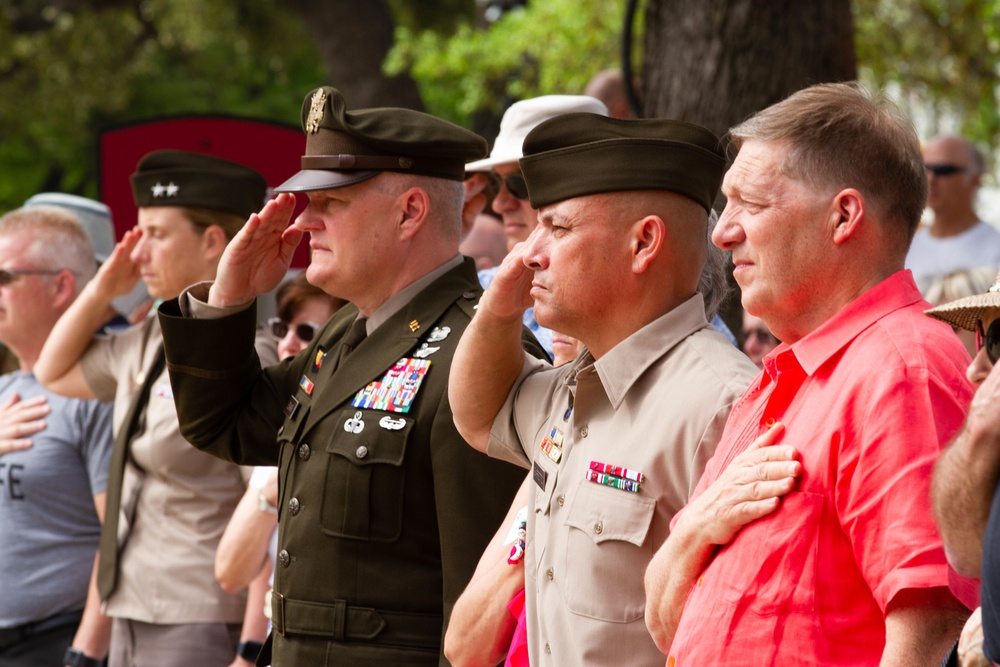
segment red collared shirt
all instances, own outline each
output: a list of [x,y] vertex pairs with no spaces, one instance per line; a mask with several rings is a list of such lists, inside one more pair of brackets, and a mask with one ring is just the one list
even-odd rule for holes
[[941,449],[959,428],[974,390],[964,376],[969,357],[949,327],[923,315],[924,303],[908,270],[891,276],[849,304],[826,323],[795,344],[778,346],[764,361],[765,368],[732,411],[715,456],[710,460],[694,494],[702,492],[739,453],[776,420],[787,425],[780,444],[793,445],[800,452],[804,473],[798,485],[774,513],[748,525],[710,561],[690,593],[666,664],[670,667],[714,665],[878,665],[885,643],[885,610],[895,594],[903,589],[948,586],[948,566],[930,508],[931,469]]

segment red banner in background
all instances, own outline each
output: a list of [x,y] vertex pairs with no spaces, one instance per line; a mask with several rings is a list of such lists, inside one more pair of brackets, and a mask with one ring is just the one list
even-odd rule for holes
[[[286,180],[300,169],[300,158],[305,152],[305,136],[299,128],[266,121],[214,115],[210,116],[187,116],[149,121],[111,129],[102,133],[100,140],[100,199],[112,209],[117,239],[136,224],[137,214],[133,201],[129,177],[142,157],[153,150],[172,149],[204,153],[241,163],[260,171],[272,188]],[[308,243],[305,239],[299,246],[293,259],[292,267],[303,268],[308,265]],[[304,208],[306,198],[299,196],[295,216]]]

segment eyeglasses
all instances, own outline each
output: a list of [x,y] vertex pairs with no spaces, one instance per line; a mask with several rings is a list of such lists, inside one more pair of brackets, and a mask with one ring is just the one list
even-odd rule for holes
[[756,337],[761,344],[768,345],[777,345],[778,341],[769,330],[761,328],[743,330],[744,339],[748,340],[752,337]]
[[320,325],[311,323],[300,323],[292,327],[278,317],[268,318],[268,331],[272,338],[279,341],[285,338],[289,331],[291,329],[300,340],[304,342],[310,342],[315,336]]
[[965,168],[959,165],[944,163],[937,163],[933,164],[925,164],[925,169],[936,176],[941,177],[945,177],[964,172]]
[[491,183],[496,191],[499,191],[501,185],[505,185],[512,196],[519,200],[528,200],[528,192],[526,183],[522,175],[518,173],[513,173],[503,177],[494,173],[491,176]]
[[21,275],[55,275],[61,273],[62,270],[25,269],[17,270],[12,270],[0,269],[0,286],[6,286],[11,284],[17,280]]
[[1000,357],[1000,318],[992,321],[988,328],[984,332],[982,320],[977,321],[976,330],[976,347],[977,351],[985,347],[989,360],[995,365]]

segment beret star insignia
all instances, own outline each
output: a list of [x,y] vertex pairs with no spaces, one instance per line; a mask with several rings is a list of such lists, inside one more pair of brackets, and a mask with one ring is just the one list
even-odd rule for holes
[[321,89],[317,89],[312,95],[310,108],[305,128],[307,133],[313,133],[318,132],[324,113],[325,104],[327,100],[327,95],[325,91]]

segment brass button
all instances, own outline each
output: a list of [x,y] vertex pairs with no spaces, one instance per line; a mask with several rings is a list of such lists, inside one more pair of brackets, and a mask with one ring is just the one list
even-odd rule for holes
[[368,453],[368,448],[364,445],[362,445],[357,448],[356,453],[357,458],[362,459],[366,457]]
[[581,437],[586,438],[589,434],[589,430],[587,426],[585,425],[580,429],[580,433]]
[[603,521],[599,521],[595,524],[594,529],[595,533],[600,534],[603,532]]
[[290,511],[292,515],[297,515],[301,508],[299,500],[294,497],[289,500],[288,506]]
[[301,460],[306,461],[311,457],[311,449],[308,444],[303,443],[298,449],[298,455]]
[[554,578],[554,572],[552,568],[549,568],[546,573],[549,580],[553,580]]
[[565,502],[565,495],[560,494],[557,498],[557,503],[560,507],[564,506]]
[[278,563],[284,567],[288,567],[291,559],[290,556],[286,550],[281,550],[277,555],[277,559]]

